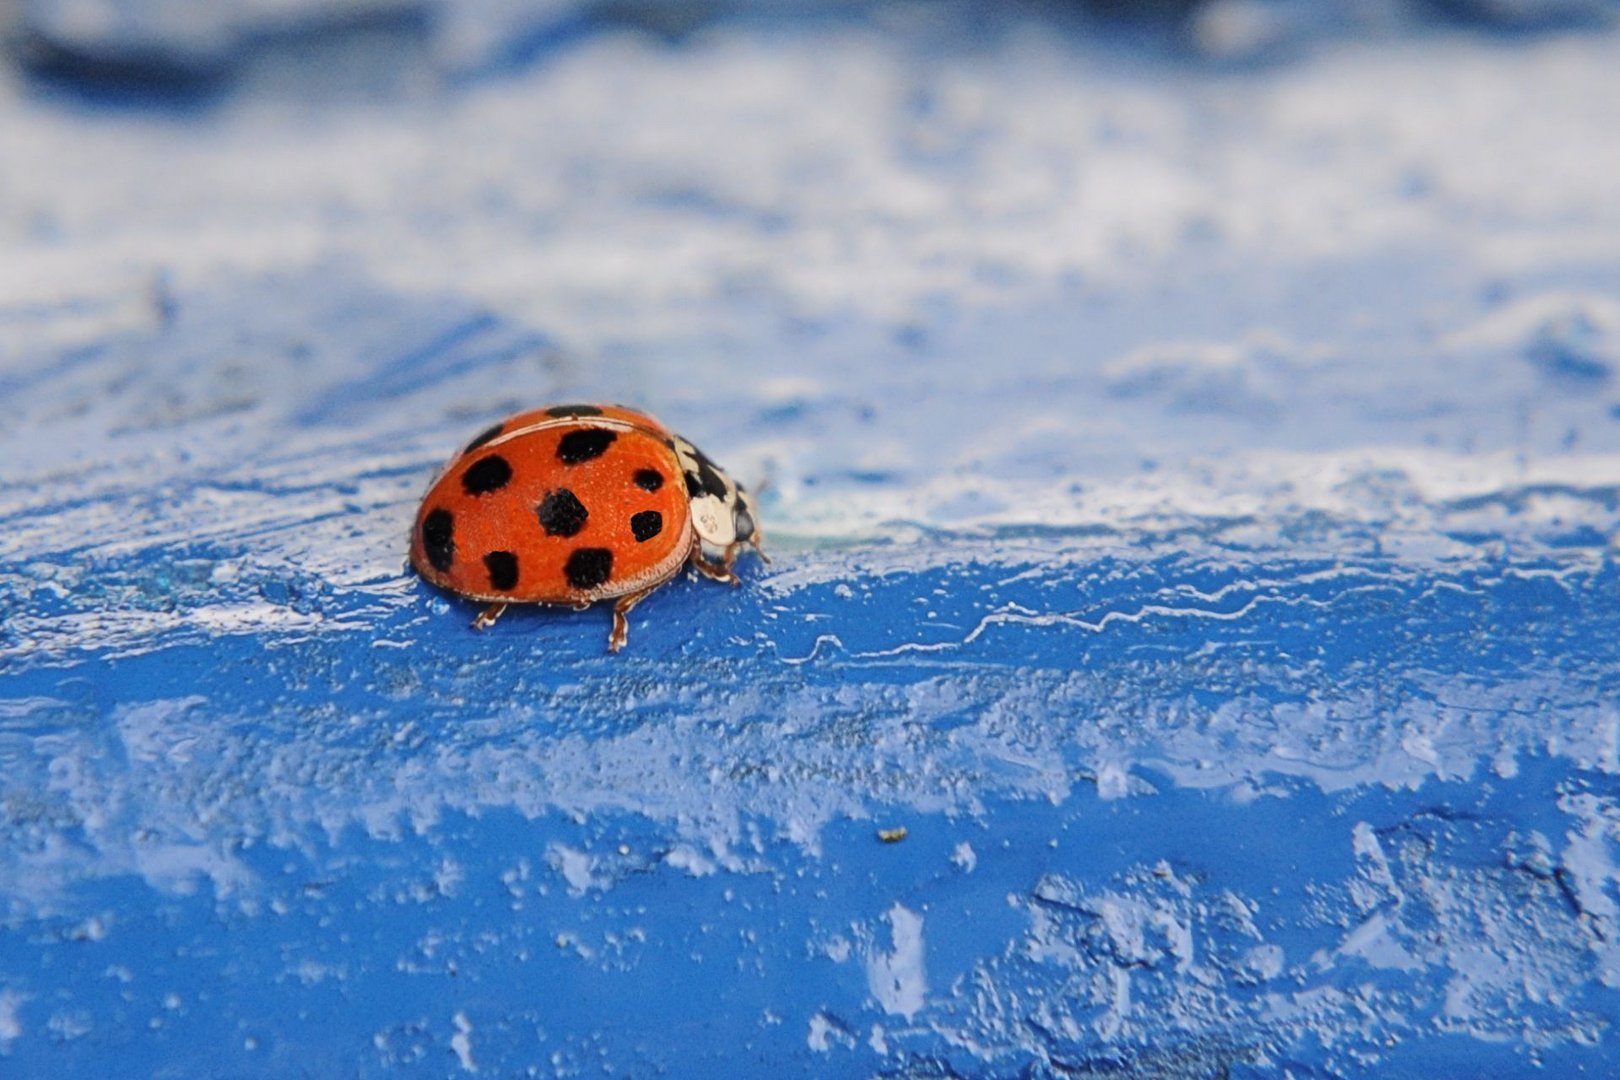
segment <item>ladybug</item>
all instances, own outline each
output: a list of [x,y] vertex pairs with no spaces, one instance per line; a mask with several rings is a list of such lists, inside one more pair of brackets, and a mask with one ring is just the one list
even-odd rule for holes
[[581,610],[600,600],[615,600],[608,649],[617,653],[626,643],[629,610],[688,564],[713,581],[738,584],[732,565],[746,544],[763,557],[757,520],[746,492],[696,447],[645,413],[620,406],[562,405],[517,414],[483,431],[454,459],[425,495],[412,532],[410,559],[417,572],[430,583],[460,596],[488,602],[472,625],[479,630],[491,626],[511,602],[565,605]]

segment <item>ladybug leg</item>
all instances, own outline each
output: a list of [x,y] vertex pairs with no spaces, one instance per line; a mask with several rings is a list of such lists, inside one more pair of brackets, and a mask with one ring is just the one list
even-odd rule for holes
[[728,546],[725,557],[725,565],[729,568],[734,562],[741,550],[746,545],[752,546],[756,554],[767,566],[772,562],[756,540],[751,541],[745,540],[739,540]]
[[477,630],[483,630],[492,626],[505,610],[508,604],[502,602],[495,602],[486,606],[473,621],[472,627]]
[[651,588],[619,597],[615,603],[613,611],[613,625],[608,644],[610,652],[616,653],[624,647],[627,641],[628,627],[627,613],[638,603],[651,592]]
[[700,551],[695,551],[691,558],[692,565],[701,573],[712,580],[735,585],[741,583],[730,567],[736,556],[729,547],[722,563],[711,563],[704,558]]

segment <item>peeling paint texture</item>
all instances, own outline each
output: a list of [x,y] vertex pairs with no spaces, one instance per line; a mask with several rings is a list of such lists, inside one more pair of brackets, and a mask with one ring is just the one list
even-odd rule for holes
[[[1620,1058],[1620,76],[1612,2],[1300,4],[1037,5],[420,3],[21,1],[0,19],[0,916],[0,1076],[34,1077],[759,1076],[1262,1078],[1617,1075]],[[576,400],[636,403],[699,443],[757,495],[772,564],[745,559],[738,589],[684,575],[634,608],[628,650],[607,654],[608,612],[518,609],[476,633],[476,608],[426,587],[404,562],[417,502],[449,454],[511,411]]]

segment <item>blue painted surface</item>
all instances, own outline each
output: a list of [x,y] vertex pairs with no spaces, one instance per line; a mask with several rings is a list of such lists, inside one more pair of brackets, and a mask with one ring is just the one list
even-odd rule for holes
[[[410,581],[393,611],[268,586],[270,601],[352,624],[334,635],[246,635],[33,667],[9,675],[8,761],[10,879],[28,884],[0,958],[13,986],[57,989],[21,1005],[64,1031],[10,1047],[17,1074],[124,1067],[155,1075],[452,1074],[459,1021],[481,1072],[927,1069],[933,1060],[970,1075],[1103,1066],[1136,1075],[1356,1071],[1363,1058],[1387,1075],[1528,1068],[1533,1030],[1543,1067],[1600,1072],[1615,1007],[1606,886],[1572,855],[1571,833],[1613,820],[1614,717],[1598,708],[1616,665],[1612,564],[1581,572],[1512,563],[1409,576],[1381,563],[1217,563],[1180,558],[1075,558],[1054,540],[936,544],[892,555],[784,557],[783,573],[810,559],[849,559],[847,581],[723,592],[699,581],[673,585],[639,609],[631,655],[603,656],[601,614],[518,614],[481,636]],[[872,991],[895,904],[924,920],[927,1003],[909,1018]],[[924,600],[942,633],[916,634],[901,615]],[[907,839],[884,845],[875,830],[898,825]]]
[[[244,161],[264,137],[313,174],[325,156],[320,124],[301,115],[258,128],[285,101],[250,82],[239,113],[126,121],[136,165],[177,152],[211,163],[240,266],[187,261],[204,239],[171,244],[160,272],[86,285],[77,273],[0,305],[0,1075],[307,1076],[838,1075],[952,1077],[1603,1076],[1615,1072],[1620,1011],[1620,263],[1591,255],[1617,234],[1607,210],[1579,200],[1599,148],[1572,150],[1557,172],[1577,179],[1508,206],[1424,186],[1460,185],[1468,139],[1411,164],[1399,190],[1358,189],[1335,220],[1286,235],[1274,249],[1243,238],[1252,204],[1209,208],[1156,249],[1157,220],[1077,271],[1018,230],[1032,199],[1061,220],[1068,187],[1046,197],[994,185],[999,160],[1029,147],[1139,179],[1102,203],[1125,215],[1156,197],[1143,161],[1208,155],[1277,136],[1198,113],[1212,131],[1181,143],[1154,123],[1179,115],[1184,88],[1251,94],[1386,62],[1369,54],[1238,76],[1053,43],[960,56],[966,88],[870,28],[724,32],[713,41],[654,47],[610,37],[557,77],[580,96],[611,85],[650,106],[671,87],[761,85],[761,70],[817,71],[823,50],[926,94],[893,94],[852,161],[781,151],[789,209],[735,188],[729,158],[704,173],[702,147],[728,143],[726,92],[699,109],[694,158],[659,159],[651,141],[545,131],[583,178],[563,182],[586,231],[623,256],[603,290],[554,307],[558,325],[522,316],[496,276],[431,287],[436,260],[533,216],[517,248],[568,251],[591,263],[548,192],[497,170],[480,183],[425,148],[480,129],[476,110],[447,121],[413,98],[371,118],[423,115],[431,141],[389,128],[378,174],[393,180],[342,186],[315,255],[279,248],[234,201],[267,198],[263,211],[294,234],[307,205],[263,196]],[[653,409],[748,481],[769,479],[761,505],[774,559],[734,589],[682,578],[633,612],[629,651],[606,654],[607,612],[513,611],[488,632],[407,572],[404,536],[417,500],[448,452],[506,411],[554,400],[633,400]],[[1305,122],[1273,162],[1332,206],[1341,172],[1332,152],[1363,137],[1388,102],[1343,105]],[[1028,82],[1067,109],[1099,87],[1131,103],[1071,144],[1047,145],[973,97]],[[1605,90],[1601,42],[1482,54],[1511,69],[1569,74],[1570,99]],[[26,233],[42,265],[66,251],[86,278],[104,253],[91,191],[63,195],[63,236]],[[6,100],[37,143],[97,127],[106,114],[56,102]],[[808,234],[865,236],[796,279],[772,259]],[[502,111],[550,107],[526,85],[444,91]],[[1477,73],[1478,45],[1426,45],[1459,86]],[[1542,244],[1519,262],[1475,244],[1482,223]],[[694,244],[691,291],[667,285],[657,260]],[[942,189],[964,201],[905,225],[916,199]],[[1416,238],[1351,241],[1414,213]],[[393,202],[448,182],[463,202]],[[164,207],[129,210],[160,247]],[[1014,210],[963,223],[978,201],[1005,197]],[[1347,156],[1379,184],[1403,169]]]

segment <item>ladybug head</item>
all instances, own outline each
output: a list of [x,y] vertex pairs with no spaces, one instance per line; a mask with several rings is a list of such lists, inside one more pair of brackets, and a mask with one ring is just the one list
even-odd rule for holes
[[677,436],[674,441],[677,455],[685,474],[694,528],[703,544],[723,550],[736,543],[758,544],[759,531],[750,498],[735,481],[692,444]]

